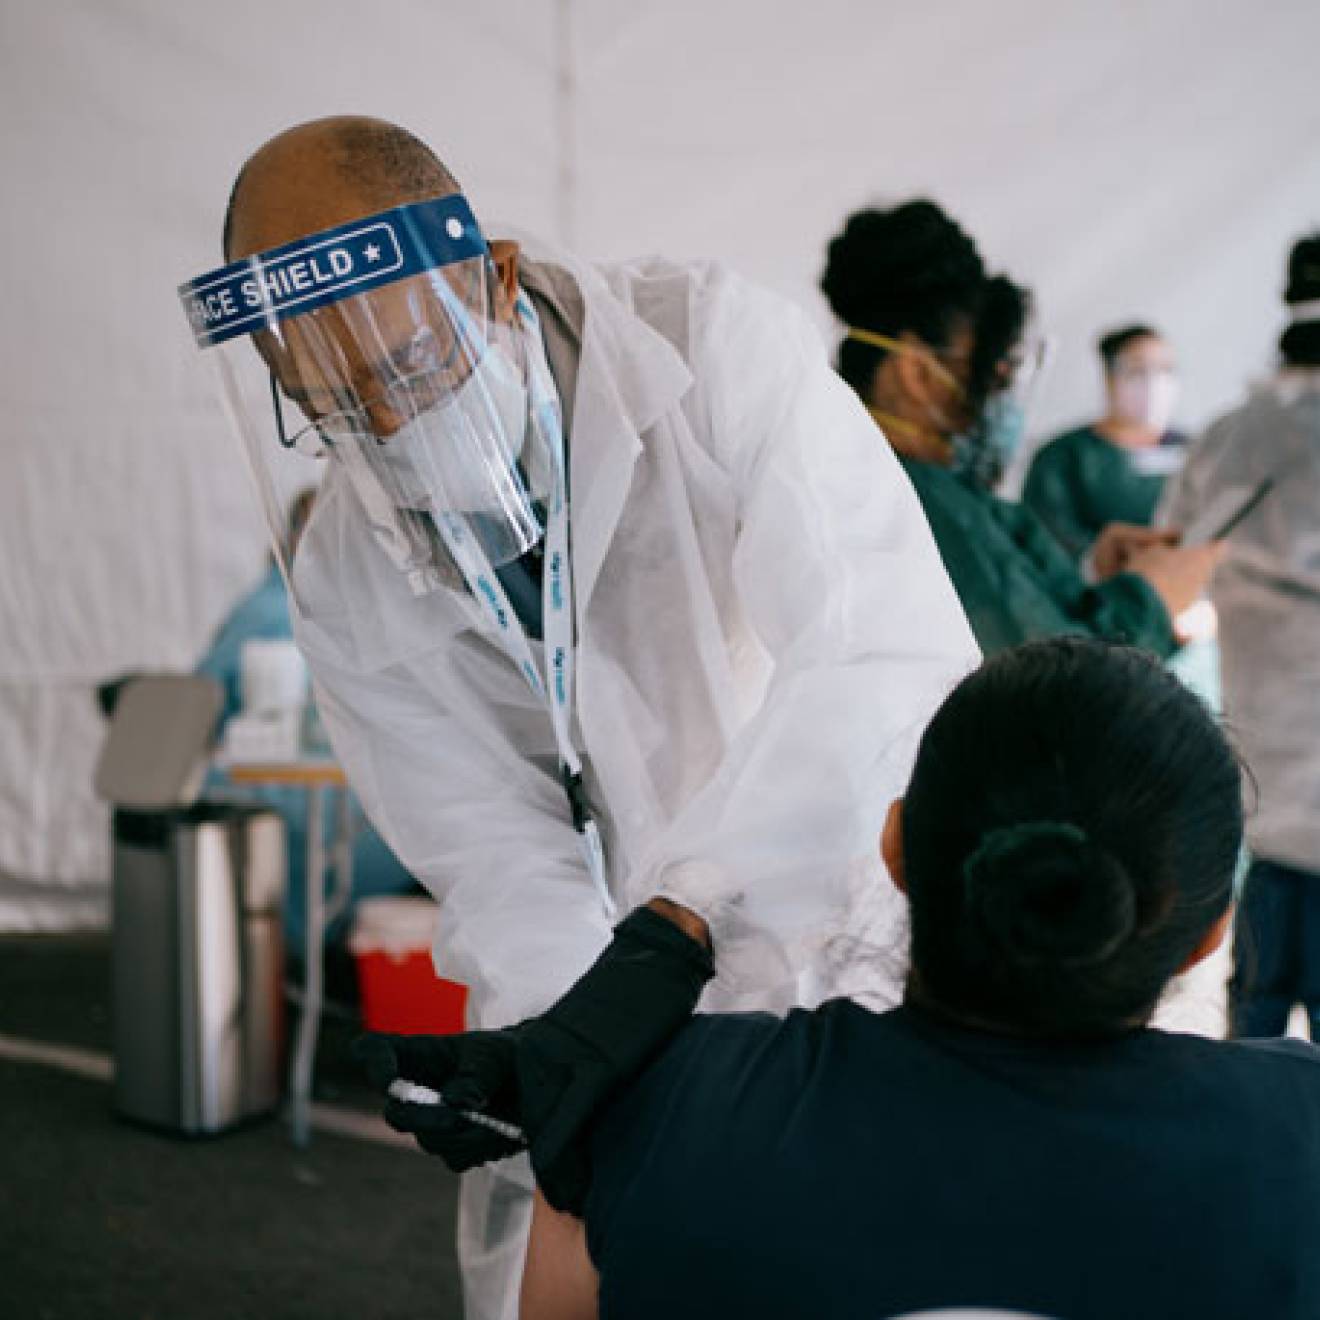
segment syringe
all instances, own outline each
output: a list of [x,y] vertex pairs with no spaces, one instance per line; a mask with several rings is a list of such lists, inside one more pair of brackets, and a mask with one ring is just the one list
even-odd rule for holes
[[[389,1084],[388,1091],[392,1097],[402,1102],[430,1106],[446,1104],[442,1095],[429,1087],[401,1078],[397,1078]],[[527,1143],[523,1130],[515,1125],[475,1110],[455,1109],[458,1115],[473,1124],[484,1127],[526,1147]]]

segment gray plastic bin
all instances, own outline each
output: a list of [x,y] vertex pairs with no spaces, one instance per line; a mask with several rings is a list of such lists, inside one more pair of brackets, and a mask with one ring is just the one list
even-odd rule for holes
[[221,694],[213,680],[180,675],[157,675],[134,680],[119,696],[96,775],[97,791],[114,806],[112,829],[112,990],[116,1109],[123,1117],[188,1134],[212,1134],[273,1108],[280,1102],[283,1048],[283,910],[286,870],[284,821],[267,807],[193,800],[202,781]]
[[116,1110],[124,1117],[190,1134],[212,1134],[277,1106],[280,1098],[283,1048],[283,955],[282,912],[285,871],[284,823],[275,812],[261,808],[203,802],[177,813],[115,812],[113,859],[113,1006]]

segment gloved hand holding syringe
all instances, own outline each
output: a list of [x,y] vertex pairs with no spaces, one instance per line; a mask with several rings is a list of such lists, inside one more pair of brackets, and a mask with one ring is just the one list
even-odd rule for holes
[[687,1021],[715,968],[700,920],[659,898],[621,921],[611,942],[592,967],[546,1012],[510,1027],[476,1030],[447,1036],[370,1034],[357,1041],[354,1052],[379,1090],[389,1097],[383,1114],[391,1127],[414,1135],[420,1146],[459,1172],[527,1151],[542,1193],[555,1209],[581,1215],[590,1181],[590,1136],[593,1120],[601,1106],[632,1081]]
[[[397,1077],[388,1087],[388,1095],[404,1103],[428,1106],[444,1106],[446,1102],[440,1093],[426,1086]],[[473,1124],[483,1127],[523,1146],[527,1145],[526,1136],[520,1127],[472,1109],[454,1109],[458,1116]]]

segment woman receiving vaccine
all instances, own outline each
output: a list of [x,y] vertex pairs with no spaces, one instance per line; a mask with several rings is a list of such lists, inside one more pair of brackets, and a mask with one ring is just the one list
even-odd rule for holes
[[841,998],[808,1013],[697,1016],[597,1122],[584,1222],[538,1207],[524,1283],[523,1320],[829,1316],[865,1320],[964,1306],[1079,1320],[1308,1320],[1320,1310],[1320,1051],[1301,1041],[1224,1042],[1154,1029],[1150,1018],[1171,977],[1211,953],[1227,929],[1242,820],[1240,767],[1206,707],[1148,654],[1080,638],[1059,638],[1002,652],[956,688],[926,729],[904,799],[890,808],[882,845],[889,872],[910,903],[910,963],[902,1005],[881,1013]]

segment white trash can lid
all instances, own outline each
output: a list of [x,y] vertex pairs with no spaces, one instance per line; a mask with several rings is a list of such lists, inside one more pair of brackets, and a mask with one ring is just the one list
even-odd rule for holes
[[349,947],[355,955],[379,951],[400,955],[420,950],[430,951],[438,909],[434,900],[424,896],[385,896],[361,900],[354,908],[354,925]]

